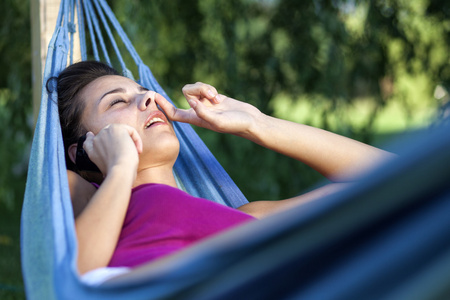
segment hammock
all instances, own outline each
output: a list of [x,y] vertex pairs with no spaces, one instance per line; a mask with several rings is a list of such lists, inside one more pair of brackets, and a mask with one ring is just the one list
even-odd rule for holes
[[[379,299],[444,298],[449,295],[450,267],[450,220],[450,190],[448,180],[450,173],[450,140],[448,136],[449,127],[436,129],[408,144],[401,158],[381,166],[347,189],[317,201],[265,219],[259,222],[253,222],[206,240],[176,254],[135,269],[127,274],[116,277],[97,287],[86,285],[81,281],[76,268],[77,247],[72,208],[70,200],[55,88],[51,82],[42,88],[42,101],[32,147],[21,223],[21,248],[23,274],[27,299],[325,299]],[[154,90],[168,98],[147,67],[142,62],[104,0],[62,0],[55,34],[50,42],[43,82],[56,75],[66,66],[68,54],[72,52],[75,15],[77,9],[82,58],[87,59],[84,30],[85,22],[89,29],[94,57],[100,59],[96,40],[100,44],[104,60],[110,63],[102,35],[101,25],[111,41],[124,74],[131,77],[119,52],[108,23],[110,22],[123,41],[138,66],[140,84]],[[188,124],[176,124],[175,128],[181,144],[180,157],[174,171],[181,187],[193,195],[210,199],[235,208],[247,202],[245,198]]]

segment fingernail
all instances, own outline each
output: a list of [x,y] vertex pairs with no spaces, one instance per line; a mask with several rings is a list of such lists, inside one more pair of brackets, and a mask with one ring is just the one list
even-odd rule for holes
[[216,95],[212,90],[208,90],[208,95],[210,98],[214,98]]
[[189,103],[190,107],[195,108],[195,106],[198,104],[193,100],[188,100],[188,105]]

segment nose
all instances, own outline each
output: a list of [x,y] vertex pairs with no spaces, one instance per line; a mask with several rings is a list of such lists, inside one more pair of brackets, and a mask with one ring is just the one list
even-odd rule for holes
[[139,109],[144,110],[146,110],[150,105],[151,107],[152,103],[156,106],[155,98],[156,92],[152,91],[148,91],[144,94],[143,94],[139,102]]

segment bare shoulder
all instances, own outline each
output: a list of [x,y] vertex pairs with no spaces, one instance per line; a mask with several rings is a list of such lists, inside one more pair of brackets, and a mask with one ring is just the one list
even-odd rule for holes
[[67,173],[69,185],[71,199],[75,218],[81,213],[88,203],[96,191],[96,187],[87,181],[75,172],[68,170]]

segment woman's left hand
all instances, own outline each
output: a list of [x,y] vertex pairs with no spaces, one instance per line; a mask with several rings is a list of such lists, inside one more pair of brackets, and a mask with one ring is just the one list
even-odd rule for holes
[[256,126],[257,120],[262,114],[258,109],[251,105],[228,97],[217,93],[216,89],[210,85],[199,82],[183,86],[183,92],[191,108],[187,110],[175,108],[167,100],[162,97],[156,101],[169,118],[174,121],[178,121],[187,123],[213,130],[218,132],[227,133],[243,136],[250,131],[252,126]]

